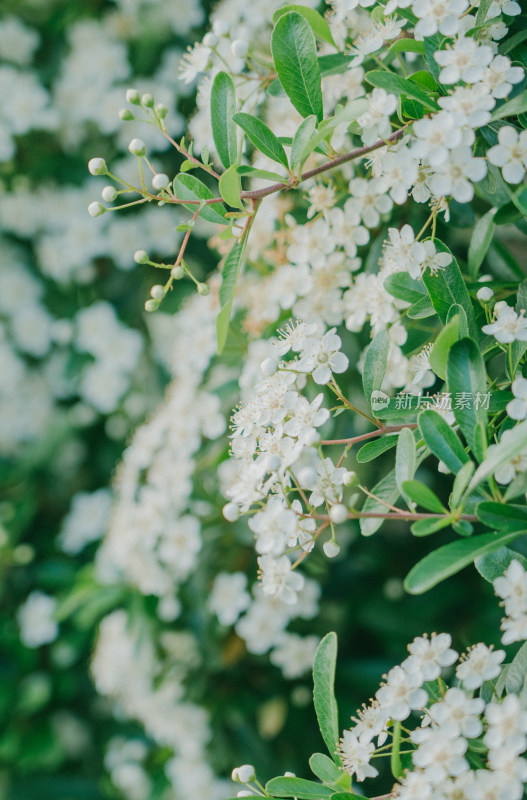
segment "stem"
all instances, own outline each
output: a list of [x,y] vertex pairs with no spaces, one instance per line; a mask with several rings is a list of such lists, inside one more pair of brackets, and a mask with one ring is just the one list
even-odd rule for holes
[[370,432],[346,439],[323,440],[319,443],[322,445],[327,445],[342,444],[349,445],[350,447],[359,442],[363,441],[383,435],[398,432],[405,428],[412,430],[418,428],[417,423],[413,423],[409,424],[386,426]]
[[[358,511],[350,512],[347,516],[348,519],[368,518],[385,519],[396,519],[414,521],[426,519],[443,519],[450,518],[451,514],[429,513],[415,513],[398,510],[398,511],[378,513],[376,512],[366,512]],[[467,514],[463,514],[455,518],[477,523],[478,519],[476,515]],[[310,516],[315,519],[322,520],[329,520],[329,516],[313,513],[305,516]]]

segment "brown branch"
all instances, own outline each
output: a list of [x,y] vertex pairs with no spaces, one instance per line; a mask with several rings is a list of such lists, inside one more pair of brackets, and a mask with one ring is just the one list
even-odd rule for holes
[[[415,513],[402,511],[381,513],[356,511],[348,514],[348,519],[370,518],[383,519],[401,519],[413,521],[428,519],[445,519],[450,515],[437,513]],[[465,514],[461,514],[451,521],[465,520],[472,522],[477,522],[479,518],[475,515]],[[304,515],[309,516],[317,520],[329,520],[329,515],[325,515],[312,513]]]
[[319,443],[322,445],[344,444],[350,446],[360,442],[386,434],[398,432],[405,428],[412,429],[417,429],[417,423],[412,423],[410,424],[406,424],[387,426],[378,429],[358,436],[344,439],[323,440]]

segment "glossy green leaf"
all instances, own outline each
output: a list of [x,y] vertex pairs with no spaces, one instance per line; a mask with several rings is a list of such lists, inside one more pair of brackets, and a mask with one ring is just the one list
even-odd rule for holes
[[297,12],[305,17],[317,39],[324,41],[336,47],[328,24],[324,18],[314,9],[301,5],[291,4],[277,9],[273,14],[272,19],[273,25],[282,16],[290,11]]
[[[178,174],[173,184],[175,193],[177,197],[183,200],[206,200],[213,199],[215,196],[205,184],[193,175],[188,173]],[[203,206],[200,215],[203,219],[213,223],[226,223],[225,217],[226,209],[224,205],[220,202]],[[186,206],[182,203],[186,207],[193,213],[196,211],[196,204],[191,204]]]
[[291,165],[291,169],[295,170],[297,167],[301,167],[303,154],[306,149],[309,142],[313,136],[316,130],[316,125],[317,121],[315,116],[312,115],[303,120],[296,132],[292,142],[290,155]]
[[409,428],[403,428],[399,435],[396,452],[395,467],[395,474],[397,487],[411,508],[413,497],[406,494],[404,487],[405,483],[413,483],[413,478],[415,474],[417,462],[416,457],[416,448],[414,435]]
[[462,500],[465,491],[475,470],[475,464],[471,461],[469,461],[463,465],[457,473],[449,500],[450,506],[453,509],[457,509]]
[[423,296],[408,309],[406,313],[410,319],[423,319],[435,315],[436,311],[428,296]]
[[363,369],[362,379],[365,396],[367,401],[371,407],[372,399],[372,392],[380,390],[385,374],[390,346],[390,341],[388,333],[382,329],[373,339],[366,351]]
[[246,165],[239,165],[237,168],[237,173],[243,177],[265,179],[274,182],[287,182],[289,177],[270,171],[256,168]]
[[[476,324],[472,303],[457,261],[454,257],[451,263],[434,274],[428,269],[423,273],[423,281],[428,291],[432,303],[441,321],[446,324],[448,317],[449,310],[454,303],[462,306],[466,312],[470,336],[477,340],[480,334],[480,330]],[[435,239],[436,251],[441,252],[446,252],[452,255],[449,249],[439,240]]]
[[506,547],[501,547],[492,553],[480,557],[475,560],[476,568],[482,577],[486,580],[491,583],[497,578],[502,576],[513,560],[518,560],[521,565],[527,570],[527,559],[519,553]]
[[238,173],[236,164],[232,164],[220,177],[218,186],[220,194],[224,201],[229,205],[235,208],[244,208],[240,198],[241,184],[240,176]]
[[485,435],[487,420],[484,397],[487,391],[487,385],[485,365],[482,355],[476,343],[467,337],[453,343],[449,353],[447,368],[448,389],[452,398],[452,409],[455,417],[472,451],[480,463],[485,456],[486,448],[486,439]]
[[478,504],[475,510],[479,520],[489,527],[501,530],[521,530],[527,528],[527,507],[516,505],[509,505],[502,503],[487,501]]
[[527,112],[527,91],[524,91],[523,93],[504,103],[492,112],[491,119],[493,121]]
[[469,489],[472,490],[491,475],[495,472],[495,470],[505,462],[511,460],[527,447],[527,419],[514,427],[514,435],[509,437],[502,437],[498,444],[487,455],[486,459],[477,469],[469,485]]
[[218,346],[218,353],[223,352],[227,337],[236,283],[240,272],[244,250],[243,245],[236,241],[232,247],[224,262],[222,274],[222,281],[219,292],[219,296],[221,308],[216,321],[217,342]]
[[402,483],[402,488],[407,495],[420,506],[431,512],[438,513],[448,513],[441,502],[430,488],[418,481],[413,480],[409,480]]
[[410,52],[419,53],[424,55],[425,51],[423,42],[408,38],[396,39],[390,46],[389,50],[393,53]]
[[323,116],[323,107],[320,70],[318,62],[315,38],[311,28],[306,19],[295,10],[285,14],[278,19],[273,30],[271,41],[271,50],[278,77],[287,95],[298,112],[304,117],[313,115],[320,121]]
[[237,161],[237,143],[236,130],[233,119],[236,109],[236,100],[234,84],[230,75],[222,71],[217,74],[213,82],[211,90],[211,123],[213,140],[220,159],[226,169]]
[[[393,505],[398,498],[400,493],[396,482],[395,469],[393,469],[373,487],[372,493],[377,499],[370,497],[367,498],[362,509],[365,512],[382,513],[386,513],[388,505]],[[384,521],[382,518],[361,518],[359,522],[361,534],[365,536],[373,535],[381,526]]]
[[429,110],[435,111],[439,110],[439,106],[431,96],[423,91],[415,84],[406,79],[401,76],[391,72],[382,70],[375,70],[366,73],[365,80],[373,86],[384,89],[388,92],[400,96],[408,97],[418,101]]
[[421,281],[414,280],[407,272],[397,272],[388,276],[384,281],[383,285],[386,291],[394,297],[409,302],[414,303],[421,300],[426,294],[426,290]]
[[492,240],[495,228],[494,217],[496,213],[496,208],[491,209],[479,219],[474,229],[470,243],[468,253],[468,271],[472,280],[476,279],[481,265],[487,253]]
[[430,355],[429,360],[430,365],[435,374],[445,381],[446,379],[447,361],[450,350],[452,346],[459,338],[460,319],[456,314],[441,331],[434,342]]
[[447,466],[450,471],[456,474],[469,459],[459,438],[440,414],[432,409],[428,409],[421,412],[418,418],[419,429],[427,446],[435,456]]
[[334,794],[334,790],[321,784],[316,782],[294,777],[285,777],[272,778],[265,786],[266,792],[273,797],[288,798],[297,798],[297,800],[323,800],[330,797]]
[[524,687],[527,673],[527,642],[524,642],[512,661],[507,672],[506,681],[506,692],[509,694],[519,694]]
[[333,632],[329,632],[321,641],[316,652],[313,667],[313,676],[314,686],[313,695],[315,710],[320,731],[331,757],[340,765],[339,757],[334,753],[340,734],[338,720],[338,710],[334,692],[334,686],[337,652],[337,635]]
[[456,541],[441,547],[426,556],[413,567],[404,582],[405,588],[410,594],[422,594],[461,570],[478,558],[496,550],[512,541],[519,536],[520,532],[509,532],[505,533],[490,533]]
[[398,434],[393,435],[388,435],[370,442],[368,442],[360,448],[356,455],[356,458],[359,463],[365,463],[375,459],[377,457],[383,453],[391,449],[397,445]]
[[348,70],[353,57],[342,53],[336,53],[320,56],[319,56],[318,60],[321,76],[321,78],[337,74],[342,74]]
[[332,759],[330,759],[327,755],[320,753],[314,753],[309,760],[309,764],[312,771],[323,783],[334,784],[342,778],[342,772]]
[[286,153],[282,145],[273,132],[269,129],[267,125],[257,118],[249,114],[242,112],[238,112],[233,118],[235,123],[240,126],[255,147],[262,153],[276,162],[280,163],[287,169],[289,165]]
[[442,519],[424,519],[414,522],[411,526],[411,531],[414,536],[418,537],[422,537],[430,535],[451,525],[452,525],[452,519],[448,518],[444,518]]

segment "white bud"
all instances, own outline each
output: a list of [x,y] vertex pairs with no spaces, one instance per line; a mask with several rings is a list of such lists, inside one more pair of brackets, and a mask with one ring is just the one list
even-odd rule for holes
[[492,298],[494,294],[493,290],[489,287],[483,287],[477,291],[477,299],[481,302],[485,304],[489,302]]
[[94,218],[104,214],[108,209],[99,202],[95,201],[90,203],[88,207],[88,213]]
[[143,264],[148,263],[149,259],[148,255],[145,250],[137,250],[134,254],[134,261],[139,264]]
[[338,524],[343,523],[347,519],[348,515],[348,510],[344,504],[336,504],[331,507],[329,511],[329,515],[330,519],[333,523]]
[[176,266],[171,269],[171,277],[176,280],[179,280],[183,278],[185,273],[182,267],[180,266]]
[[231,778],[233,781],[245,784],[251,781],[255,778],[255,770],[253,766],[248,764],[246,764],[236,768],[232,771]]
[[197,286],[197,290],[199,294],[203,296],[207,296],[210,292],[210,288],[208,284],[202,283],[198,283]]
[[288,771],[284,773],[284,777],[288,777],[292,778],[296,777],[296,774],[293,772]]
[[226,21],[222,20],[216,20],[213,24],[213,30],[215,34],[219,37],[224,36],[229,32],[230,26]]
[[229,502],[223,507],[222,512],[225,519],[230,522],[234,522],[240,517],[240,512],[239,508],[235,503]]
[[134,115],[133,114],[130,110],[125,108],[126,109],[121,109],[119,112],[119,116],[121,120],[126,121],[131,121],[135,119]]
[[317,478],[317,474],[314,468],[310,467],[306,467],[301,469],[298,475],[298,480],[301,486],[309,488],[315,485]]
[[106,202],[113,202],[117,196],[117,192],[114,186],[109,185],[104,187],[101,193],[102,199]]
[[253,792],[246,790],[239,790],[236,796],[238,798],[252,797],[254,798],[255,796]]
[[280,457],[276,454],[268,454],[265,459],[265,467],[267,472],[274,472],[279,469],[281,462]]
[[262,373],[265,377],[269,377],[275,374],[277,370],[277,365],[278,363],[276,359],[269,357],[263,361],[260,367]]
[[204,35],[203,41],[203,45],[207,47],[212,48],[218,44],[219,38],[215,33],[211,32]]
[[232,42],[231,47],[231,51],[234,57],[239,58],[244,58],[248,53],[249,49],[249,45],[245,40],[241,39],[237,39]]
[[151,94],[147,93],[145,93],[144,95],[143,93],[141,100],[142,104],[146,107],[153,108],[155,103],[154,98]]
[[347,471],[344,473],[343,480],[343,485],[348,486],[349,486],[355,481],[356,477],[356,473],[353,471]]
[[126,100],[130,103],[135,105],[139,105],[141,101],[140,94],[137,90],[133,89],[128,89],[126,93]]
[[167,116],[168,112],[168,108],[162,103],[158,103],[155,107],[155,111],[160,118],[163,119]]
[[88,164],[88,168],[89,172],[93,175],[105,175],[108,171],[106,163],[104,159],[99,157],[91,158]]
[[162,300],[165,296],[165,289],[161,284],[152,286],[150,291],[151,297],[157,300]]
[[150,299],[145,302],[144,307],[145,311],[150,312],[156,311],[159,306],[159,300],[154,299]]
[[134,155],[139,156],[144,156],[146,152],[146,145],[142,140],[138,138],[133,138],[128,147],[129,151]]
[[162,173],[158,173],[153,176],[152,181],[152,186],[157,190],[162,190],[166,188],[169,183],[169,178],[167,174]]
[[337,542],[332,540],[328,540],[323,544],[323,548],[325,555],[329,558],[333,558],[337,556],[340,552],[340,547]]

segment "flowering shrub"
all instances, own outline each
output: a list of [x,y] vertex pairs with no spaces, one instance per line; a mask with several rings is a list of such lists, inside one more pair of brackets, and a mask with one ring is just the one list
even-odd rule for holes
[[[32,176],[22,181],[8,163],[1,209],[6,238],[0,309],[5,321],[6,406],[0,436],[10,467],[6,547],[16,598],[16,629],[11,626],[12,665],[24,664],[22,690],[6,701],[10,722],[0,753],[15,774],[14,793],[44,797],[41,776],[46,769],[62,773],[48,794],[138,798],[228,798],[238,789],[227,779],[233,764],[249,760],[233,776],[247,786],[240,795],[344,800],[365,778],[402,797],[522,797],[524,773],[523,649],[503,667],[504,653],[480,642],[458,663],[452,643],[492,638],[484,615],[496,613],[472,563],[505,602],[504,644],[523,641],[525,624],[523,539],[527,526],[527,387],[525,370],[527,289],[519,254],[526,229],[527,118],[525,17],[518,2],[333,1],[321,14],[310,5],[243,4],[222,0],[210,15],[211,30],[183,55],[178,81],[171,29],[184,36],[203,19],[199,6],[136,2],[107,7],[101,22],[85,18],[70,26],[67,50],[52,86],[41,85],[30,69],[5,68],[6,87],[25,81],[32,117],[24,123],[23,109],[5,123],[7,161],[37,125],[44,128],[63,159],[78,145],[92,175],[80,189],[65,175],[60,189]],[[340,739],[333,693],[336,642],[329,629],[338,631],[345,658],[339,705],[354,706],[385,670],[387,681]],[[304,756],[316,747],[307,690],[314,661],[316,713],[330,756],[313,755],[310,766],[322,784],[289,775],[259,785],[254,776],[304,768]],[[18,487],[51,456],[53,469],[37,488],[46,498],[28,524]],[[38,56],[30,2],[25,27],[8,20],[21,45],[5,57],[23,66]],[[91,743],[103,742],[78,789],[67,782],[71,761],[84,761]],[[100,699],[84,697],[76,715],[66,711],[87,681],[85,660],[92,649],[89,673]],[[197,108],[184,132],[185,87],[199,76]],[[393,668],[405,641],[413,639],[408,660]],[[15,272],[8,267],[22,252],[28,262]],[[33,543],[47,526],[58,538]],[[36,746],[27,713],[38,716]],[[40,200],[31,221],[20,211]],[[391,773],[374,759],[388,752]],[[25,526],[32,546],[16,544]],[[127,441],[109,492],[110,474]],[[36,773],[33,789],[18,778]],[[102,759],[109,778],[97,781]]]

